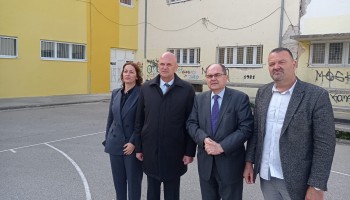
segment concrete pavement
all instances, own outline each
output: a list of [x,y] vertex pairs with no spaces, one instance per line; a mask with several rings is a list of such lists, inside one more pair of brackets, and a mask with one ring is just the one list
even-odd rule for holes
[[[12,98],[0,98],[0,110],[20,109],[25,108],[41,107],[54,106],[70,104],[76,104],[94,102],[106,101],[110,101],[111,93],[104,93],[102,94],[98,94],[64,95],[50,96],[38,97],[34,97]],[[349,113],[339,112],[335,109],[335,117],[336,129],[341,131],[350,132],[350,117]]]

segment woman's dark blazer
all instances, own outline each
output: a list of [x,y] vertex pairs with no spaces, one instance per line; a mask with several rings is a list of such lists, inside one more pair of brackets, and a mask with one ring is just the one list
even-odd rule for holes
[[121,88],[113,90],[111,99],[110,104],[108,117],[106,129],[105,142],[105,152],[114,155],[124,155],[123,149],[125,144],[129,142],[135,144],[134,124],[140,88],[139,86],[135,86],[133,90],[131,95],[129,96],[122,109],[121,109],[120,105],[122,94]]

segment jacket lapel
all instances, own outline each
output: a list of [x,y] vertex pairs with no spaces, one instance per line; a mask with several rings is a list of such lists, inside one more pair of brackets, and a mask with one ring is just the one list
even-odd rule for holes
[[304,96],[304,88],[302,82],[299,80],[298,79],[294,89],[288,106],[285,117],[281,132],[281,135],[283,135],[289,124],[292,118],[300,104]]
[[261,98],[258,99],[261,100],[261,115],[260,113],[261,119],[260,128],[261,132],[265,137],[266,120],[269,106],[272,96],[272,90],[273,84],[269,84],[271,85],[268,87],[266,92],[262,92],[261,94]]
[[[220,108],[219,117],[217,122],[217,126],[215,127],[219,127],[223,117],[227,110],[229,106],[227,105],[231,105],[231,103],[232,97],[231,99],[232,92],[228,89],[226,87],[224,94]],[[215,134],[217,131],[216,129]]]
[[116,109],[116,114],[118,114],[118,116],[115,116],[114,119],[116,119],[118,123],[118,124],[122,124],[121,115],[120,105],[121,99],[122,93],[121,95],[121,90],[119,90],[116,95],[113,101],[114,105],[115,104],[114,108]]
[[209,91],[204,94],[204,99],[203,108],[197,108],[200,109],[204,109],[204,114],[205,115],[201,116],[205,118],[205,126],[208,134],[212,134],[211,117],[211,92]]
[[124,119],[127,114],[134,104],[136,104],[137,100],[138,100],[139,90],[140,90],[139,86],[134,86],[136,87],[132,90],[134,90],[130,96],[129,96],[122,109],[121,114],[121,118]]

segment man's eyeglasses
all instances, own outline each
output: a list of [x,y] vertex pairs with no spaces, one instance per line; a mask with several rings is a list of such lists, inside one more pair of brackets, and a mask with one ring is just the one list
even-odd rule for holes
[[217,74],[211,75],[206,75],[204,76],[208,79],[212,79],[213,77],[218,78],[222,76],[222,75],[226,75],[227,74],[218,73]]

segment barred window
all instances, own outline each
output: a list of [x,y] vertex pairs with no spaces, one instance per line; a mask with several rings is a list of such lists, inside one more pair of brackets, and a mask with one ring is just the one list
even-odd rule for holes
[[237,64],[243,64],[244,56],[244,48],[242,47],[238,47],[237,50]]
[[261,65],[262,63],[262,57],[263,47],[261,46],[238,46],[234,47],[220,47],[218,48],[217,57],[217,62],[223,64],[224,64],[229,67],[242,67]]
[[46,58],[55,58],[55,44],[54,42],[42,41],[41,44],[41,57]]
[[313,45],[313,49],[312,62],[315,64],[320,64],[324,63],[325,59],[325,44],[323,43],[317,43],[319,44],[315,44]]
[[77,59],[80,60],[78,59],[82,60],[85,59],[85,45],[80,45],[72,44],[72,59]]
[[178,64],[181,65],[188,65],[192,66],[195,65],[195,66],[199,65],[200,55],[200,49],[198,48],[172,48],[167,50],[172,53],[176,56]]
[[43,59],[56,60],[71,60],[84,61],[86,58],[86,52],[85,50],[86,46],[82,44],[65,43],[61,42],[49,41],[41,41],[41,58]]
[[120,0],[120,3],[125,5],[132,6],[132,0]]
[[341,64],[342,62],[343,43],[330,43],[329,48],[329,56],[328,63],[331,64]]
[[57,43],[57,58],[69,58],[69,44],[63,43]]
[[17,38],[12,37],[8,37],[0,36],[0,57],[12,58],[17,57]]
[[331,42],[327,43],[312,43],[311,46],[310,57],[310,61],[311,65],[318,66],[322,66],[326,65],[333,66],[342,66],[347,65],[347,67],[350,63],[350,43],[348,42]]

